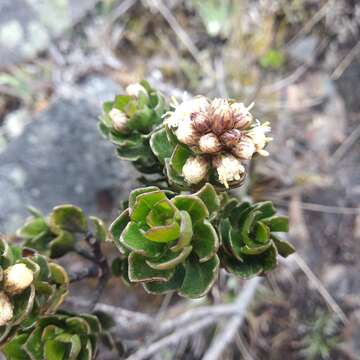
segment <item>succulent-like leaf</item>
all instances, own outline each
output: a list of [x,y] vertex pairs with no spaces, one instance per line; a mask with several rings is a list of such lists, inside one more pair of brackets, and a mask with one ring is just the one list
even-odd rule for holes
[[199,258],[199,262],[203,262],[207,261],[215,255],[217,251],[219,246],[219,242],[217,233],[209,221],[205,220],[201,223],[197,223],[194,227],[194,235],[193,239],[191,243],[194,251]]
[[185,275],[183,283],[179,291],[180,295],[191,298],[199,298],[205,295],[210,289],[217,278],[219,265],[219,260],[216,255],[209,260],[205,262],[201,263],[197,260],[195,256],[188,257],[185,263]]
[[71,232],[78,232],[85,233],[87,230],[87,221],[86,217],[83,212],[80,208],[73,205],[61,205],[56,207],[55,207],[50,215],[49,220],[50,226],[55,229],[59,229],[64,230]]

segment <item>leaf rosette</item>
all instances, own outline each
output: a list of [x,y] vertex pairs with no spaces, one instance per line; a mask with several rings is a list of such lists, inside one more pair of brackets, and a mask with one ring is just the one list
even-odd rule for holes
[[268,201],[251,204],[247,202],[240,202],[233,198],[228,201],[223,210],[219,226],[219,230],[221,238],[221,245],[220,256],[222,265],[231,273],[246,279],[257,275],[261,275],[275,268],[277,264],[277,256],[287,257],[295,251],[294,247],[288,242],[279,238],[276,232],[288,232],[288,217],[276,216],[276,211],[272,203]]
[[191,298],[196,298],[204,296],[212,286],[218,274],[219,262],[217,255],[219,243],[218,236],[210,221],[219,209],[219,199],[212,185],[207,184],[194,195],[179,195],[175,196],[156,187],[148,187],[135,190],[130,194],[129,207],[113,223],[110,228],[115,242],[122,253],[128,255],[128,279],[132,282],[142,283],[147,291],[153,293],[164,293],[176,290],[180,295]]
[[103,108],[103,113],[100,120],[99,126],[101,133],[117,147],[117,153],[120,158],[132,162],[138,170],[144,173],[152,173],[161,172],[162,168],[157,159],[151,151],[149,144],[150,134],[158,125],[162,123],[162,117],[167,111],[167,105],[162,95],[156,91],[145,81],[142,81],[138,84],[132,84],[127,89],[127,95],[122,95],[116,96],[114,101],[104,103]]
[[76,315],[72,315],[65,313],[58,313],[54,315],[43,316],[31,327],[18,333],[2,350],[8,360],[28,360],[32,359],[43,360],[90,360],[95,358],[97,350],[97,342],[102,329],[99,319],[94,315],[86,314]]
[[30,249],[16,247],[8,244],[5,240],[0,238],[0,276],[1,280],[0,297],[0,345],[6,343],[15,333],[20,328],[26,328],[32,325],[38,315],[45,314],[50,314],[56,311],[61,304],[68,293],[68,287],[69,279],[67,274],[63,268],[59,265],[49,261],[43,256],[35,253]]
[[70,204],[64,204],[54,208],[47,218],[38,211],[34,209],[30,209],[32,215],[17,232],[17,235],[24,240],[24,245],[31,248],[35,249],[39,252],[51,258],[58,258],[73,250],[79,236],[83,236],[92,230],[94,235],[98,240],[105,240],[107,236],[107,231],[102,221],[96,217],[91,217],[87,218],[81,208]]

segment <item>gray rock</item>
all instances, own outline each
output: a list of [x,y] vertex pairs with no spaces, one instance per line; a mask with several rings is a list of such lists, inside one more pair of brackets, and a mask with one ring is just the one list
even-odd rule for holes
[[73,100],[60,98],[54,101],[50,108],[38,116],[25,127],[22,136],[18,137],[9,143],[4,152],[0,154],[0,232],[12,232],[19,226],[26,216],[26,205],[32,205],[47,213],[55,205],[63,203],[72,203],[82,207],[88,213],[97,214],[101,216],[108,215],[117,204],[117,199],[126,198],[130,189],[136,186],[134,181],[136,174],[129,164],[121,162],[115,155],[114,147],[101,137],[97,128],[97,119],[100,107],[85,100]]
[[96,0],[78,0],[74,1],[66,0],[54,0],[50,1],[38,0],[0,0],[0,47],[1,51],[0,66],[7,66],[34,57],[38,52],[43,50],[49,45],[50,39],[59,35],[75,23],[85,15],[87,11],[95,5]]
[[316,47],[318,43],[318,38],[315,36],[306,36],[308,37],[300,38],[290,45],[289,49],[288,50],[290,56],[294,59],[300,62],[309,63],[313,61],[314,59]]

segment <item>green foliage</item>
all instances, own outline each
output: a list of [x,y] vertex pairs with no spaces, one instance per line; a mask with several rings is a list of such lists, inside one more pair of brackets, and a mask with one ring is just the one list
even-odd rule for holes
[[[116,96],[114,101],[105,103],[103,107],[103,113],[99,127],[102,134],[112,142],[117,147],[117,153],[120,158],[133,162],[134,166],[142,172],[147,173],[152,173],[161,172],[161,167],[157,159],[151,151],[149,143],[151,133],[162,121],[162,116],[166,113],[167,109],[164,99],[161,94],[154,90],[145,80],[138,84],[142,89],[136,96],[122,95]],[[119,131],[115,126],[110,114],[113,109],[120,110],[127,120],[126,121],[125,129]]]
[[279,69],[284,65],[285,59],[283,53],[278,50],[274,49],[270,49],[261,57],[259,61],[261,66],[266,69],[278,70]]
[[73,249],[77,241],[77,235],[83,236],[93,229],[94,236],[101,241],[106,240],[107,236],[107,230],[103,222],[99,219],[95,217],[90,217],[88,221],[83,211],[79,208],[73,205],[66,204],[55,207],[47,218],[37,211],[31,210],[32,215],[21,228],[17,231],[17,235],[24,240],[24,245],[31,248],[35,249],[41,253],[52,258],[57,258],[62,256]]
[[98,318],[94,315],[87,314],[75,315],[64,313],[58,313],[54,315],[44,316],[40,318],[30,327],[18,333],[3,349],[4,354],[8,360],[29,360],[33,359],[42,360],[90,360],[95,358],[97,349],[96,347],[99,336],[102,332],[101,324]]
[[271,202],[269,201],[252,204],[245,202],[241,203],[234,199],[230,199],[223,210],[223,215],[220,221],[219,228],[222,243],[221,250],[221,260],[224,267],[231,273],[239,276],[243,278],[249,278],[257,275],[261,275],[275,268],[277,264],[277,254],[286,257],[295,251],[291,244],[286,241],[279,239],[275,233],[288,231],[288,217],[276,216],[276,211]]
[[120,215],[111,226],[111,230],[114,240],[120,251],[128,256],[128,277],[130,281],[143,283],[146,290],[152,293],[163,293],[175,290],[181,295],[192,298],[200,297],[206,294],[215,280],[217,275],[219,264],[217,253],[219,243],[216,231],[208,219],[219,210],[219,201],[218,196],[211,185],[207,184],[197,194],[171,196],[155,187],[138,189],[130,194],[129,203],[129,209]]
[[338,331],[338,322],[336,318],[330,314],[322,312],[317,311],[316,314],[317,319],[309,325],[307,333],[302,342],[303,346],[302,353],[306,358],[310,360],[317,359],[330,359],[332,351],[340,345],[341,341],[340,337],[337,335]]
[[[31,326],[38,316],[42,314],[51,314],[60,306],[68,292],[68,285],[69,281],[68,276],[64,269],[59,265],[48,261],[44,256],[40,255],[29,249],[17,247],[8,244],[5,240],[0,238],[0,277],[2,281],[0,293],[2,298],[10,302],[13,312],[12,316],[7,319],[0,328],[0,345],[5,343],[8,339],[12,337],[16,330]],[[25,264],[25,269],[18,270],[13,279],[10,287],[7,277],[8,272],[18,264]],[[0,314],[3,319],[4,313],[4,303],[2,303]],[[29,278],[28,282],[24,283],[24,277]]]

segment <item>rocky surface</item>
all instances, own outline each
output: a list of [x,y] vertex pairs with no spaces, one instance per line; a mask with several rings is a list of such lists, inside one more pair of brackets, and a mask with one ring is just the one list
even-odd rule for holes
[[74,1],[66,0],[54,0],[50,1],[36,0],[0,0],[0,46],[1,52],[0,67],[14,64],[33,57],[40,51],[45,49],[50,43],[51,38],[58,36],[65,30],[77,22],[88,10],[92,8],[97,1],[95,0],[78,0]]
[[102,138],[97,129],[97,119],[100,108],[97,103],[82,99],[74,99],[58,98],[46,111],[40,114],[23,129],[22,135],[11,141],[0,155],[0,232],[13,232],[26,217],[26,205],[32,205],[47,213],[55,205],[63,203],[73,203],[84,208],[86,212],[94,213],[105,216],[116,206],[118,199],[126,197],[129,190],[133,187],[136,174],[128,165],[117,159],[112,146]]

